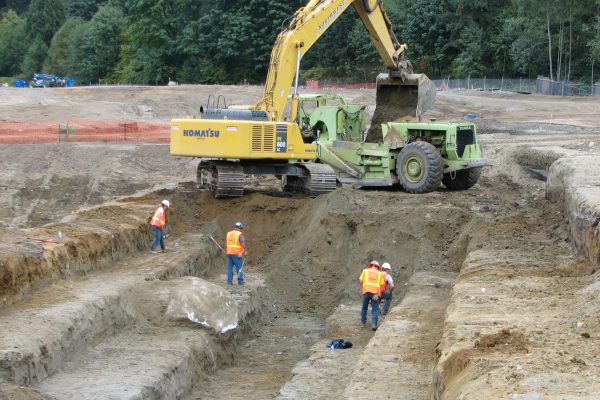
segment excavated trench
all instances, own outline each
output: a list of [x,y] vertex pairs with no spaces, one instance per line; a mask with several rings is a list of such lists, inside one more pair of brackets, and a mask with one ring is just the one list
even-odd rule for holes
[[[333,195],[312,200],[274,197],[267,192],[251,194],[239,200],[217,201],[206,193],[194,193],[188,184],[175,189],[126,199],[70,216],[69,222],[49,225],[13,235],[13,256],[6,260],[12,263],[5,276],[4,309],[0,315],[2,352],[0,364],[4,381],[28,387],[55,398],[126,398],[129,393],[140,398],[247,398],[250,387],[255,399],[275,398],[281,390],[281,398],[320,398],[323,385],[301,383],[301,393],[295,387],[303,375],[301,362],[334,363],[322,373],[330,376],[335,387],[335,376],[351,374],[374,332],[360,327],[358,301],[360,270],[372,259],[392,262],[397,286],[395,306],[418,285],[429,285],[443,305],[459,262],[447,261],[463,257],[466,235],[473,219],[461,205],[444,202],[445,193],[436,193],[424,199],[401,193],[340,189]],[[168,292],[184,276],[198,276],[224,287],[224,259],[209,239],[209,234],[220,240],[235,220],[244,220],[249,250],[245,268],[249,284],[243,287],[226,288],[235,294],[243,312],[235,335],[216,335],[191,323],[173,322],[161,315],[170,299]],[[149,255],[145,249],[150,236],[143,218],[163,196],[173,203],[167,254]],[[324,347],[328,340],[339,337],[354,342],[354,348],[332,353]],[[27,236],[52,237],[60,230],[66,236],[57,243],[35,244],[27,242]],[[292,368],[296,379],[289,380]]]
[[[443,310],[452,278],[460,262],[448,262],[447,259],[461,259],[466,237],[462,229],[450,230],[445,226],[472,226],[471,217],[460,206],[440,204],[441,196],[427,206],[413,196],[398,193],[364,192],[342,189],[332,197],[313,200],[277,199],[255,194],[241,200],[215,204],[212,199],[204,198],[202,219],[214,224],[215,219],[226,228],[228,222],[244,218],[250,252],[247,266],[249,275],[262,274],[273,301],[266,306],[271,312],[255,337],[248,338],[236,353],[234,365],[218,371],[189,395],[185,399],[224,399],[247,398],[252,387],[252,398],[300,398],[332,398],[327,384],[335,391],[341,377],[351,375],[358,363],[362,352],[374,333],[361,327],[359,316],[359,292],[358,275],[370,259],[392,262],[395,270],[393,275],[398,285],[395,304],[400,304],[403,297],[419,287],[431,286],[438,309]],[[354,343],[353,349],[332,352],[325,347],[326,342],[337,337]],[[443,315],[437,312],[438,339]],[[294,378],[282,389],[290,377],[290,371],[299,361],[293,372]],[[304,376],[306,372],[310,375],[318,373],[321,379]]]
[[[479,184],[467,192],[438,191],[417,196],[391,191],[360,191],[344,188],[316,199],[286,198],[272,192],[268,185],[238,200],[216,200],[207,193],[196,193],[189,184],[118,201],[78,213],[59,223],[26,230],[5,229],[2,257],[0,327],[0,396],[28,399],[177,399],[300,399],[363,398],[374,387],[382,389],[375,398],[455,399],[495,360],[534,351],[525,326],[511,326],[501,319],[474,322],[475,331],[461,325],[467,311],[488,310],[506,294],[494,291],[495,273],[510,281],[516,273],[539,278],[546,273],[573,278],[590,274],[593,269],[586,262],[570,263],[569,233],[563,223],[562,205],[544,200],[544,184],[527,177],[524,169],[514,178],[503,172],[483,176]],[[233,331],[221,335],[181,317],[169,318],[166,310],[189,290],[190,277],[199,277],[217,292],[234,298],[239,310],[239,326]],[[358,275],[371,259],[390,262],[397,287],[391,313],[381,319],[377,332],[361,327]],[[211,235],[222,242],[226,231],[237,220],[243,221],[249,250],[245,266],[249,284],[242,287],[225,285],[225,259],[210,239]],[[145,219],[163,197],[172,203],[167,253],[155,255],[146,252],[150,237]],[[339,337],[354,343],[351,349],[330,351],[325,343]],[[54,237],[59,229],[66,236],[55,243],[30,242],[29,237]],[[475,350],[453,348],[455,342],[472,336]],[[513,272],[499,272],[502,265],[512,265]]]

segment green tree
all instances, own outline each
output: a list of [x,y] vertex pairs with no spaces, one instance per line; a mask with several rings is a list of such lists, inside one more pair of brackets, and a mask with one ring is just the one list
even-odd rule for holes
[[416,70],[436,76],[443,76],[447,74],[452,60],[458,54],[458,50],[452,42],[450,29],[452,17],[451,13],[452,9],[448,0],[426,0],[406,6],[406,12],[397,17],[398,24],[401,36],[408,46],[408,57],[413,63]]
[[27,43],[25,39],[25,21],[21,18],[13,10],[9,10],[2,14],[0,20],[0,46],[0,76],[13,76],[20,72],[20,67],[27,50]]
[[45,62],[43,69],[57,75],[62,76],[70,75],[72,64],[76,63],[76,60],[70,60],[71,48],[71,44],[74,42],[75,32],[83,26],[84,22],[81,18],[69,18],[55,34],[51,42],[48,52],[48,57]]
[[120,30],[124,23],[124,17],[120,9],[109,4],[101,7],[90,21],[82,25],[74,26],[70,34],[72,41],[69,51],[69,68],[76,79],[83,82],[95,82],[104,78],[114,79],[113,75],[119,60],[119,52],[121,44]]
[[491,75],[501,76],[505,68],[505,60],[508,48],[501,48],[502,43],[495,40],[503,25],[503,17],[506,9],[510,4],[503,0],[449,0],[452,16],[448,21],[450,32],[449,40],[452,46],[457,49],[458,53],[451,63],[455,73],[465,77],[469,74],[478,75],[486,72]]
[[597,70],[600,63],[600,0],[595,0],[595,13],[594,20],[595,24],[592,29],[593,35],[591,39],[589,40],[587,45],[589,49],[590,54],[589,58],[591,63],[591,77],[592,83],[598,80],[598,76],[594,76],[594,70]]
[[[125,45],[121,49],[122,58],[118,70],[120,78],[135,83],[165,83],[170,76],[175,80],[179,79],[177,74],[187,57],[183,54],[192,55],[185,45],[196,32],[198,19],[207,12],[210,3],[206,1],[182,0],[127,0],[125,3],[130,27],[126,31],[124,37]],[[192,43],[190,49],[196,49],[203,44]],[[219,26],[215,21],[214,29]]]
[[347,55],[339,54],[346,59],[342,62],[346,69],[346,75],[353,81],[360,81],[365,82],[374,80],[379,72],[384,70],[384,64],[364,26],[357,16],[351,15],[355,17],[353,26],[348,35],[348,48]]
[[43,64],[48,52],[48,48],[44,41],[40,37],[36,37],[25,55],[22,65],[21,69],[25,77],[29,79],[32,77],[33,73],[41,72]]
[[84,20],[90,20],[93,16],[98,10],[98,4],[104,2],[101,0],[67,0],[66,10],[68,17],[78,17]]
[[[26,11],[28,6],[29,6],[30,0],[7,0],[5,8],[14,10],[17,14],[21,15],[22,14]],[[0,9],[2,8],[1,6]]]
[[545,59],[545,33],[543,28],[544,22],[538,19],[538,24],[531,23],[531,18],[521,15],[507,18],[500,37],[510,44],[510,61],[514,69],[519,75],[531,78],[536,76],[544,71]]
[[200,59],[210,59],[212,65],[218,65],[222,67],[217,69],[218,75],[211,76],[210,71],[204,67],[210,64],[202,63],[198,72],[204,75],[202,80],[212,80],[223,76],[222,71],[226,71],[227,82],[232,82],[236,83],[241,81],[260,82],[265,80],[268,68],[272,48],[279,33],[289,23],[289,19],[295,10],[294,3],[282,2],[271,0],[251,0],[247,1],[233,0],[231,1],[216,1],[207,13],[191,24],[184,30],[180,44],[181,53],[184,58],[193,57]]
[[452,64],[454,74],[459,77],[466,77],[471,75],[480,77],[485,71],[482,58],[484,51],[482,43],[483,32],[477,27],[468,26],[464,28],[459,38],[461,45],[461,51],[453,61]]
[[26,31],[30,40],[39,37],[48,45],[55,33],[62,25],[66,19],[64,9],[64,5],[61,0],[32,0],[27,10],[26,25]]
[[302,64],[303,68],[311,69],[306,78],[312,77],[322,80],[330,80],[335,77],[344,78],[354,75],[361,76],[360,72],[354,71],[357,63],[353,62],[353,57],[358,56],[362,65],[369,65],[373,58],[375,48],[371,45],[368,33],[360,21],[354,9],[350,7],[335,21],[306,54]]

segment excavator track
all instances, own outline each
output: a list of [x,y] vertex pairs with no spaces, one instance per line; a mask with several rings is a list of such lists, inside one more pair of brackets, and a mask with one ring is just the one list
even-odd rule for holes
[[329,166],[325,164],[309,163],[303,163],[302,166],[307,169],[310,175],[309,179],[305,180],[306,184],[305,191],[310,197],[314,197],[334,191],[336,188],[336,178],[335,171]]
[[236,197],[242,197],[244,189],[245,175],[242,166],[235,162],[219,161],[203,161],[198,165],[197,178],[197,188],[213,191],[215,198]]
[[283,187],[284,191],[295,193],[302,193],[309,197],[316,197],[320,195],[328,193],[336,189],[336,178],[335,171],[329,166],[324,164],[308,163],[299,163],[295,165],[300,167],[307,172],[307,176],[289,176],[285,177]]

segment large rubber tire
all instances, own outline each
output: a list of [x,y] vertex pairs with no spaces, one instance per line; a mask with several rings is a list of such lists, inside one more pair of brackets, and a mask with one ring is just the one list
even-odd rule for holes
[[470,188],[475,185],[481,176],[482,168],[478,167],[465,170],[460,170],[453,173],[448,173],[444,174],[442,181],[446,188],[450,190],[466,190]]
[[441,154],[432,144],[425,142],[413,142],[404,147],[399,154],[396,165],[396,171],[400,184],[404,190],[410,193],[426,193],[434,191],[440,186],[443,175],[443,160]]

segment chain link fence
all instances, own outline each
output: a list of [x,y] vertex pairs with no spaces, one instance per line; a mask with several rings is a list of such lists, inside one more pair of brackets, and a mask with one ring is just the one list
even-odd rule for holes
[[536,79],[501,79],[479,78],[454,79],[450,78],[433,81],[438,89],[442,90],[447,89],[463,90],[486,91],[508,91],[522,93],[534,93],[559,96],[600,96],[600,82],[593,85],[587,84],[581,84],[563,81],[561,82],[553,81],[544,77],[539,77]]
[[554,81],[544,77],[538,77],[536,81],[537,87],[535,92],[542,94],[558,96],[581,96],[600,95],[600,82],[593,85],[587,84],[580,84],[564,81]]
[[477,78],[470,78],[460,79],[449,78],[441,80],[435,80],[433,81],[438,89],[456,89],[482,91],[502,91],[525,92],[530,93],[536,90],[536,79],[507,79]]

